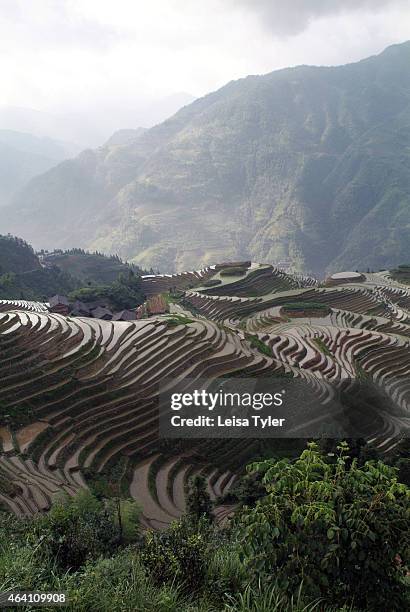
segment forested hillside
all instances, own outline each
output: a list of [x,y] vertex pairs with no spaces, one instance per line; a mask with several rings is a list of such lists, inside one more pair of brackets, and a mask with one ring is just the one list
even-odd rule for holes
[[79,290],[79,297],[86,300],[88,293],[95,299],[108,293],[113,296],[113,302],[121,305],[126,299],[136,306],[142,299],[139,284],[140,270],[137,266],[123,262],[118,256],[108,257],[96,252],[92,253],[79,249],[36,254],[31,246],[20,238],[9,235],[0,236],[0,299],[40,300],[46,301],[48,297],[58,293],[66,295]]

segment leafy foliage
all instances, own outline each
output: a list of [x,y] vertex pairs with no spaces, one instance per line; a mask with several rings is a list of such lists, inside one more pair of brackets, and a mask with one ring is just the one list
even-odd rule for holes
[[34,252],[33,248],[24,240],[15,236],[9,235],[0,235],[0,274],[9,273],[17,273],[26,272],[33,269],[38,269],[41,267],[37,257]]
[[293,593],[301,577],[307,593],[312,597],[322,596],[333,603],[352,602],[361,609],[378,610],[383,609],[400,610],[404,605],[402,580],[406,572],[409,550],[408,528],[410,491],[405,485],[397,482],[397,471],[379,461],[369,461],[359,468],[356,460],[350,461],[347,444],[340,445],[335,463],[327,462],[315,443],[311,443],[296,462],[285,459],[278,461],[268,460],[250,467],[251,471],[264,470],[263,480],[267,494],[253,509],[245,510],[240,519],[241,548],[244,561],[250,571],[268,581],[278,580],[283,590]]
[[109,284],[115,281],[121,273],[128,275],[129,271],[133,271],[136,275],[140,275],[142,271],[138,266],[124,262],[116,255],[107,256],[97,251],[91,253],[80,248],[73,248],[68,250],[56,250],[51,253],[43,253],[43,259],[48,264],[57,267],[62,271],[70,274],[79,280],[84,285],[91,284],[100,285]]
[[79,493],[75,498],[63,497],[57,501],[48,514],[39,517],[34,521],[32,537],[34,542],[39,541],[48,549],[48,555],[54,559],[57,565],[66,570],[77,569],[86,562],[87,558],[96,558],[102,554],[108,554],[117,547],[120,541],[120,531],[115,519],[113,509],[87,492]]
[[141,558],[153,579],[159,584],[177,581],[184,585],[187,590],[197,590],[199,586],[204,580],[206,563],[207,537],[209,530],[209,523],[205,518],[193,522],[187,517],[171,524],[170,528],[165,532],[148,531],[141,554]]
[[139,305],[144,301],[144,295],[142,291],[140,278],[131,269],[127,274],[121,273],[116,281],[108,285],[86,287],[73,291],[70,295],[71,300],[79,300],[85,303],[102,300],[109,306],[117,310],[130,308],[134,308]]
[[[137,610],[143,612],[321,612],[354,612],[358,610],[400,612],[407,608],[401,576],[405,573],[408,542],[408,488],[397,483],[394,469],[375,461],[365,462],[361,443],[354,452],[362,455],[360,462],[350,456],[344,443],[335,454],[324,455],[313,444],[295,460],[266,460],[250,467],[247,489],[250,494],[252,483],[264,483],[265,495],[253,508],[244,508],[231,527],[223,529],[211,523],[202,512],[199,519],[192,513],[175,522],[165,531],[139,534],[137,509],[123,510],[124,533],[129,535],[121,541],[115,502],[117,493],[114,486],[111,499],[99,499],[85,491],[72,499],[60,498],[48,514],[31,519],[22,519],[0,511],[0,590],[16,589],[68,592],[67,612],[108,612],[112,610]],[[198,492],[202,491],[202,483],[197,483]]]
[[212,503],[209,494],[206,489],[206,479],[201,475],[196,475],[191,478],[188,487],[188,492],[186,502],[188,515],[193,521],[198,522],[203,518],[209,521],[212,521]]

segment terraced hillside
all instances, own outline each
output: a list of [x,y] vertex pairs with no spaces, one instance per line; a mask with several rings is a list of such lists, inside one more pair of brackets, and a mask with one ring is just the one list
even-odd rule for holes
[[[211,498],[216,499],[228,491],[245,464],[260,451],[258,440],[160,440],[158,434],[158,388],[164,379],[184,384],[184,380],[225,376],[268,376],[273,374],[304,379],[323,403],[344,380],[372,380],[393,405],[408,411],[410,396],[410,290],[385,273],[363,275],[359,282],[329,287],[320,286],[314,278],[290,276],[272,266],[244,263],[232,265],[224,264],[196,272],[165,276],[143,277],[145,295],[167,293],[171,314],[127,322],[116,322],[48,314],[43,304],[4,300],[0,305],[0,441],[0,503],[21,516],[46,510],[59,490],[71,494],[84,487],[136,499],[142,507],[144,526],[162,529],[185,510],[185,486],[192,475],[200,473],[206,477]],[[400,424],[393,417],[371,442],[387,453],[395,444]],[[222,521],[232,508],[218,504],[214,513]],[[295,310],[297,318],[288,315]]]

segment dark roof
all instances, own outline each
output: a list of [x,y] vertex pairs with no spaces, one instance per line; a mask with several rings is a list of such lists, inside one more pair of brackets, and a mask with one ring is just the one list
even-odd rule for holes
[[72,305],[72,312],[77,312],[82,313],[89,314],[90,310],[90,309],[89,305],[77,300]]
[[92,302],[87,302],[86,305],[90,311],[97,308],[98,307],[107,308],[107,301],[105,300],[103,300],[99,299],[101,300],[90,301]]
[[136,318],[136,312],[134,311],[128,310],[124,310],[119,312],[118,312],[113,315],[112,320],[116,321],[120,321],[120,320],[124,321],[135,320]]
[[109,309],[102,307],[97,307],[91,311],[91,313],[94,318],[98,318],[102,319],[107,318],[111,319],[112,317],[112,313]]
[[62,305],[69,306],[69,301],[67,297],[65,296],[59,295],[55,295],[48,299],[50,300],[49,301],[50,307],[53,307],[57,305]]

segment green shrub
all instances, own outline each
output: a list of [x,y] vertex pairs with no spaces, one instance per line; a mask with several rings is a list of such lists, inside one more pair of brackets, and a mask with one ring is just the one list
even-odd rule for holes
[[305,593],[312,598],[323,597],[332,604],[353,603],[358,609],[399,611],[405,608],[403,580],[408,560],[409,549],[410,489],[396,480],[397,470],[377,461],[369,461],[359,468],[356,460],[349,461],[347,445],[339,446],[337,460],[332,464],[326,461],[313,442],[294,463],[287,459],[276,461],[270,460],[251,466],[251,470],[264,470],[263,480],[267,494],[255,507],[244,511],[240,520],[239,529],[243,559],[250,574],[257,575],[267,582],[277,580],[281,588],[289,593],[294,593],[303,576]]
[[142,290],[141,278],[131,270],[127,274],[121,273],[118,277],[118,279],[110,284],[97,286],[85,287],[73,291],[69,294],[70,300],[78,300],[87,303],[101,300],[111,307],[118,310],[123,309],[134,308],[142,303],[145,297]]
[[153,580],[158,584],[181,584],[188,592],[197,591],[204,581],[206,562],[206,557],[209,535],[209,524],[207,520],[200,519],[199,524],[193,524],[186,516],[178,521],[173,522],[167,531],[163,532],[147,531],[141,554],[142,561]]
[[256,349],[260,351],[262,353],[270,357],[273,357],[273,353],[272,349],[255,335],[250,335],[250,334],[247,336],[250,341],[251,347]]
[[245,474],[238,479],[225,495],[221,498],[220,503],[236,503],[242,505],[251,506],[255,505],[256,501],[266,495],[266,490],[262,483],[263,475],[259,472],[254,472],[249,474]]
[[50,558],[54,559],[59,566],[67,570],[77,569],[86,562],[87,558],[95,558],[102,554],[108,554],[117,548],[120,542],[121,536],[114,509],[107,504],[99,500],[87,491],[82,491],[72,498],[65,495],[58,499],[47,514],[37,517],[33,522],[31,538],[33,542],[41,541],[43,548],[46,547]]
[[223,597],[230,596],[234,596],[243,591],[247,584],[249,579],[245,567],[241,561],[238,549],[228,541],[221,541],[219,547],[210,554],[206,568],[206,589],[215,601],[220,602]]
[[156,586],[149,578],[136,552],[131,549],[126,549],[109,558],[101,558],[94,562],[88,562],[82,571],[65,579],[60,589],[68,592],[69,606],[65,609],[69,612],[110,612],[119,610],[145,612],[175,612],[185,610],[185,599],[177,586],[168,585]]
[[186,316],[181,314],[174,314],[170,316],[169,316],[164,319],[166,322],[168,326],[172,327],[180,325],[187,325],[194,322],[193,320]]
[[197,524],[201,519],[203,517],[209,521],[213,520],[211,499],[206,487],[206,479],[201,475],[197,475],[190,479],[188,486],[188,492],[186,502],[188,516]]

